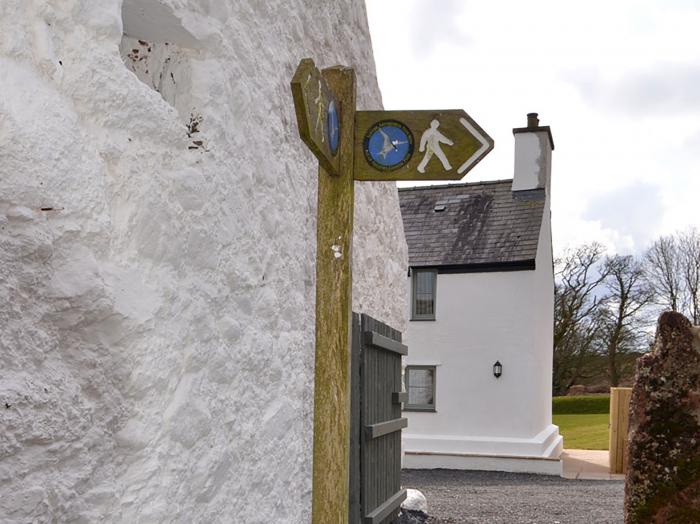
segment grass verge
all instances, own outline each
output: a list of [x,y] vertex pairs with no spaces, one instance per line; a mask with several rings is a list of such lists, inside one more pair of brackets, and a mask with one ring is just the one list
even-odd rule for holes
[[594,414],[565,414],[553,415],[553,423],[559,427],[560,434],[564,437],[564,448],[571,449],[608,450],[609,444],[609,415],[605,413],[596,413]]

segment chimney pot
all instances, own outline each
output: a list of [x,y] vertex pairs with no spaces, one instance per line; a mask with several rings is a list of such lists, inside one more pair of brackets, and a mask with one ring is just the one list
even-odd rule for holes
[[527,116],[527,127],[530,128],[535,128],[539,127],[539,124],[538,113],[528,113]]

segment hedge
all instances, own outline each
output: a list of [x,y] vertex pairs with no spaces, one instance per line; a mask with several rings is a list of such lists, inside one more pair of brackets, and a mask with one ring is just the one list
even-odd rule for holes
[[553,397],[552,404],[552,408],[553,414],[609,414],[610,395],[597,395],[595,396],[571,396]]

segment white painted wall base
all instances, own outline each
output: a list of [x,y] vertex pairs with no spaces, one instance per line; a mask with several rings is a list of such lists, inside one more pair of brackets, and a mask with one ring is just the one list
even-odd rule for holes
[[406,452],[402,467],[409,469],[445,469],[468,470],[496,471],[553,475],[561,476],[563,470],[562,461],[558,458],[503,456],[496,456],[472,454],[450,454]]
[[406,469],[434,469],[439,468],[452,469],[516,472],[562,475],[561,454],[563,450],[563,437],[559,435],[558,426],[549,425],[545,430],[532,438],[474,437],[463,437],[451,435],[420,435],[404,434],[402,441],[405,451],[402,464]]
[[559,459],[563,448],[563,438],[559,435],[558,426],[550,424],[541,432],[532,438],[498,437],[493,436],[471,437],[452,435],[426,435],[406,433],[403,436],[403,443],[406,455],[432,453],[443,455],[475,455],[509,457],[528,457],[552,459]]

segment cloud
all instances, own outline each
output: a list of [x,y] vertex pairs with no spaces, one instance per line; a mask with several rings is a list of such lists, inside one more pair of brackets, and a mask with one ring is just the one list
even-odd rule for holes
[[684,140],[683,144],[683,149],[687,150],[693,158],[697,158],[697,151],[700,151],[700,127],[698,130],[690,136]]
[[661,189],[658,185],[640,183],[634,185],[621,188],[611,192],[597,196],[588,206],[583,215],[584,220],[597,221],[604,224],[606,228],[616,231],[621,237],[631,237],[634,243],[634,248],[639,249],[646,244],[657,235],[656,229],[665,211],[661,196]]
[[660,64],[648,69],[633,71],[616,80],[605,78],[596,72],[588,72],[568,73],[564,78],[576,86],[585,100],[613,111],[631,116],[655,116],[662,115],[671,116],[700,111],[700,91],[697,87],[700,83],[700,65],[692,64]]
[[462,8],[465,4],[459,0],[442,0],[440,1],[418,2],[413,13],[410,32],[412,39],[413,51],[418,58],[424,59],[430,56],[439,44],[446,44],[463,47],[471,44],[471,40],[467,33],[467,28],[460,25],[460,17]]

